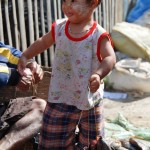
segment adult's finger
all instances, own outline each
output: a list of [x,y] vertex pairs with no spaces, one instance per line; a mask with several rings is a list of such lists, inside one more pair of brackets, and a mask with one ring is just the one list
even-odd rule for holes
[[18,67],[18,72],[19,72],[21,76],[26,76],[27,75],[25,71],[24,73],[25,67],[26,69],[27,59],[25,57],[21,57],[18,62],[17,69]]
[[43,79],[44,72],[43,71],[43,70],[40,65],[38,65],[37,70],[34,74],[35,83],[37,83]]

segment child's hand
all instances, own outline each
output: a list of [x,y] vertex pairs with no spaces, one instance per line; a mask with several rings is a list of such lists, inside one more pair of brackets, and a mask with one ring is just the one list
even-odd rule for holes
[[93,93],[97,91],[100,85],[101,81],[100,76],[98,74],[94,74],[90,77],[89,82],[89,87],[91,92]]
[[44,73],[40,65],[35,62],[37,61],[32,61],[34,62],[29,63],[26,67],[30,69],[33,75],[34,79],[34,84],[36,84],[42,80],[43,78]]
[[31,70],[28,68],[27,67],[24,71],[24,74],[25,72],[26,76],[21,76],[19,82],[16,87],[20,90],[22,91],[26,91],[30,89],[30,88],[33,84],[33,79],[34,81],[33,76]]
[[26,67],[28,60],[25,56],[22,55],[20,59],[19,60],[17,67],[18,67],[18,72],[19,72],[21,76],[27,76],[26,72],[24,71]]

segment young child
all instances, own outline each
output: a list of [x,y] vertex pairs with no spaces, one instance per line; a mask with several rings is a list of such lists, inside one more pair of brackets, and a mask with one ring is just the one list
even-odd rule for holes
[[95,9],[100,3],[101,0],[62,0],[62,9],[67,18],[58,20],[52,24],[51,31],[36,41],[25,51],[23,53],[18,65],[18,70],[22,75],[28,59],[33,57],[42,52],[53,44],[56,44],[55,56],[52,68],[52,73],[50,85],[48,103],[44,113],[43,124],[39,145],[39,150],[73,150],[75,143],[75,131],[77,124],[79,128],[79,139],[77,149],[95,149],[98,139],[103,138],[104,132],[103,101],[102,103],[103,93],[103,79],[112,69],[116,61],[115,55],[109,34],[99,25],[93,20],[93,13]]

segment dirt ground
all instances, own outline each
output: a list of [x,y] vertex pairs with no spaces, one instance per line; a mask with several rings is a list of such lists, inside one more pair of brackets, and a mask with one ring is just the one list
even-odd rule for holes
[[123,114],[123,116],[127,118],[127,120],[135,126],[138,127],[146,127],[150,128],[150,95],[148,94],[144,94],[133,92],[134,93],[129,93],[127,99],[118,100],[104,99],[105,113],[105,118],[115,119],[117,116],[117,115],[119,112]]

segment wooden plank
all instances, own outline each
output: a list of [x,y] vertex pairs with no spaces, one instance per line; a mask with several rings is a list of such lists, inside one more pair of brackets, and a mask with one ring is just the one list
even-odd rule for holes
[[106,29],[109,33],[109,11],[108,7],[109,3],[109,0],[105,0],[106,2],[106,6],[105,4],[106,10],[105,14],[106,12]]
[[99,22],[98,9],[97,7],[94,13],[94,17],[97,22]]
[[26,38],[27,40],[26,35],[25,23],[24,20],[25,22],[24,13],[24,1],[19,0],[17,1],[18,3],[18,7],[19,11],[18,16],[19,14],[19,19],[20,33],[21,37],[20,35],[21,39],[21,49],[24,50],[27,48],[27,43]]
[[47,1],[47,20],[48,28],[48,32],[50,30],[50,26],[52,23],[52,16],[51,5],[51,1]]
[[129,6],[131,0],[123,0],[123,7],[124,5],[123,14],[123,20],[126,20],[128,10]]
[[57,3],[58,8],[57,6],[58,13],[58,18],[62,18],[62,14],[61,5],[61,1],[58,0]]
[[54,11],[54,20],[57,20],[57,4],[56,0],[53,0],[54,7],[53,5]]
[[[51,1],[47,1],[47,14],[48,28],[48,32],[50,29],[50,27],[52,23],[52,18],[51,7],[52,9],[51,5]],[[54,46],[52,46],[47,50],[49,50],[50,56],[50,65],[52,65],[54,58]]]
[[110,26],[109,24],[110,28],[110,34],[112,31],[112,29],[115,24],[115,9],[116,9],[115,5],[115,1],[113,0],[111,0],[111,3],[109,4],[110,12]]
[[12,45],[12,38],[10,26],[9,12],[8,7],[8,0],[5,0],[5,13],[6,23],[7,31],[8,39],[8,43],[6,43]]
[[33,25],[34,27],[33,22],[33,15],[32,2],[31,0],[27,0],[28,12],[28,18],[29,22],[28,26],[29,30],[29,40],[30,44],[34,42],[34,29]]
[[118,22],[119,18],[118,17],[118,13],[119,15],[120,11],[118,11],[119,3],[120,0],[115,0],[116,7],[115,8],[115,24]]
[[18,29],[18,24],[16,12],[16,2],[13,0],[12,2],[13,12],[14,26],[13,25],[15,37],[15,47],[18,49],[20,49],[19,34]]
[[46,34],[45,33],[45,24],[44,11],[43,0],[41,0],[40,3],[40,11],[41,25],[42,35]]
[[112,29],[115,24],[115,18],[114,20],[115,16],[115,2],[116,1],[112,0],[112,12],[111,10],[112,16],[111,14],[112,19],[112,23],[111,32],[112,30]]
[[[40,3],[40,10],[41,24],[42,36],[46,33],[45,30],[45,23],[44,10],[44,5],[42,4],[44,4],[43,0],[41,0]],[[47,68],[48,65],[48,54],[46,50],[42,53],[44,53],[44,63]]]
[[112,13],[112,5],[111,0],[108,0],[108,7],[107,5],[108,9],[108,32],[111,32],[112,24],[112,15],[111,17]]
[[[35,39],[36,41],[39,37],[39,26],[38,17],[39,19],[38,12],[38,7],[37,0],[34,0],[34,17],[35,31]],[[36,57],[38,64],[42,65],[41,64],[41,55],[40,54],[36,56]]]
[[3,23],[2,18],[3,20],[2,13],[2,9],[1,8],[2,8],[1,4],[1,0],[0,0],[0,41],[3,41],[4,43],[4,36],[3,27]]
[[103,26],[106,30],[107,26],[107,22],[106,24],[107,19],[106,10],[106,1],[104,0],[102,2],[103,11],[102,9],[103,19]]
[[98,21],[100,22],[98,22],[101,26],[102,24],[102,13],[101,6],[102,8],[101,3],[98,7],[98,12],[99,20]]
[[123,18],[123,6],[124,8],[123,4],[123,0],[120,0],[120,8],[121,6],[120,17],[119,15],[120,19],[119,21],[122,22]]

